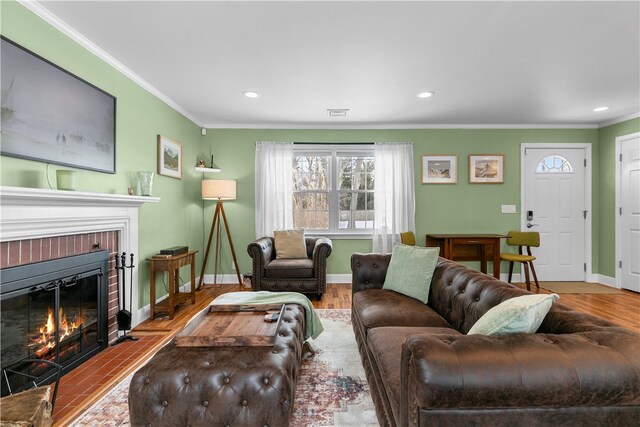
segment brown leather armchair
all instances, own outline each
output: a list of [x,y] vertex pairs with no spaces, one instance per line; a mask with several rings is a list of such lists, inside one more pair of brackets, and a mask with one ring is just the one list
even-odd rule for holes
[[307,237],[305,239],[307,255],[307,259],[276,259],[276,251],[273,237],[262,237],[249,244],[247,250],[253,261],[253,273],[251,281],[253,291],[290,291],[316,295],[320,299],[326,290],[326,261],[332,251],[332,243],[330,239],[323,237]]

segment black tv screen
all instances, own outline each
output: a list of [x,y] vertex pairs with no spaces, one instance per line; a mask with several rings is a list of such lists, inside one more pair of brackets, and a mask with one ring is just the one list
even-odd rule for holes
[[115,126],[116,98],[111,95],[2,36],[0,52],[1,56],[1,155],[16,157],[108,173],[115,173]]

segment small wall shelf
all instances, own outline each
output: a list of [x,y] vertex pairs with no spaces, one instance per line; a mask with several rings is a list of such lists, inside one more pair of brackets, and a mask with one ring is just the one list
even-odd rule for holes
[[221,169],[217,168],[199,167],[196,166],[195,169],[197,172],[210,173],[217,173],[221,172]]
[[205,168],[197,166],[196,167],[196,172],[212,173],[216,172],[220,172],[222,170],[219,168]]

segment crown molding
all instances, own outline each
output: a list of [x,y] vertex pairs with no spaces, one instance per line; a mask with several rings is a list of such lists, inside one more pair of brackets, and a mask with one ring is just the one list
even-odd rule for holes
[[52,13],[36,0],[17,0],[17,2],[32,12],[96,56],[130,79],[142,88],[197,125],[202,128],[215,129],[320,129],[343,130],[361,129],[366,130],[397,129],[516,129],[597,129],[640,117],[640,112],[608,121],[598,124],[427,124],[357,124],[353,123],[335,124],[299,124],[295,123],[269,124],[241,123],[226,124],[216,123],[202,123],[188,111],[116,59]]
[[142,88],[159,99],[197,125],[203,127],[195,117],[174,101],[116,59],[59,18],[35,0],[17,0],[17,2],[38,16],[58,30],[86,49],[124,75],[130,79]]
[[340,125],[330,124],[251,124],[247,123],[241,124],[236,123],[232,124],[217,124],[213,123],[202,125],[208,129],[270,129],[277,130],[300,129],[320,129],[343,130],[384,130],[437,129],[485,129],[489,130],[496,129],[595,129],[599,126],[595,124],[358,124],[348,123]]
[[634,114],[621,117],[605,122],[602,123],[598,125],[598,128],[601,128],[619,123],[633,119],[638,118],[640,118],[640,112]]

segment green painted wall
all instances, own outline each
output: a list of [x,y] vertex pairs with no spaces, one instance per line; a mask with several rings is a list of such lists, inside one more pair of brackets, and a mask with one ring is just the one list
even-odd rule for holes
[[[202,175],[195,172],[192,166],[200,153],[201,139],[199,127],[88,51],[17,3],[1,1],[1,34],[102,89],[117,97],[116,138],[116,175],[81,170],[77,170],[77,190],[104,193],[126,194],[128,183],[127,174],[139,170],[156,171],[157,148],[156,137],[161,134],[183,144],[184,158],[184,172],[181,180],[163,176],[155,176],[152,195],[162,198],[160,203],[143,205],[140,210],[139,259],[144,260],[162,248],[182,244],[198,249],[202,249],[202,206],[199,183]],[[46,167],[44,163],[1,156],[0,161],[0,183],[5,186],[48,188],[45,173]],[[149,304],[149,288],[148,261],[138,264],[141,285],[140,306]],[[50,174],[55,187],[55,170],[59,168],[52,164]],[[158,285],[159,296],[165,293],[163,286]],[[185,269],[181,275],[188,279],[188,273]]]
[[598,131],[599,148],[598,153],[600,164],[598,183],[600,195],[600,201],[597,206],[599,219],[598,228],[599,256],[597,267],[598,273],[614,278],[616,273],[615,246],[615,218],[616,214],[615,197],[615,165],[617,161],[615,157],[616,145],[616,137],[640,131],[640,118],[634,119],[601,128]]
[[[419,243],[424,244],[424,234],[454,232],[503,233],[520,227],[519,215],[500,214],[500,204],[520,204],[520,143],[591,143],[597,153],[597,129],[537,130],[429,129],[407,130],[267,130],[209,129],[204,141],[203,153],[213,153],[217,163],[223,170],[219,178],[238,180],[238,200],[224,204],[230,222],[230,227],[242,271],[251,270],[250,258],[244,248],[255,238],[254,215],[254,165],[255,141],[334,142],[363,142],[408,141],[414,143],[414,164],[416,184],[416,229]],[[468,154],[505,154],[505,174],[504,185],[468,184]],[[458,183],[454,185],[421,185],[421,156],[428,154],[458,155]],[[349,259],[352,252],[367,252],[371,250],[371,242],[367,240],[336,240],[328,265],[329,273],[350,273]],[[210,224],[215,206],[205,206],[205,223]],[[222,253],[223,272],[231,273],[228,254]],[[594,187],[594,206],[598,206],[598,196]],[[593,176],[597,177],[597,161],[594,161]],[[598,257],[594,243],[594,260]],[[478,268],[478,263],[469,263]]]
[[[610,276],[615,275],[614,244],[614,169],[615,137],[640,130],[640,118],[599,129],[519,129],[509,130],[463,129],[371,130],[313,130],[209,129],[207,136],[202,137],[198,126],[146,91],[17,3],[3,0],[0,4],[0,28],[2,34],[117,97],[117,173],[113,175],[78,170],[78,190],[125,194],[128,173],[140,170],[156,170],[156,134],[162,134],[184,145],[184,172],[182,180],[161,176],[155,176],[153,195],[162,198],[161,203],[144,205],[140,212],[140,258],[145,259],[164,247],[183,244],[199,250],[197,265],[200,269],[204,242],[208,235],[215,204],[201,201],[199,182],[203,176],[191,167],[202,154],[206,160],[212,153],[224,172],[206,177],[236,179],[238,183],[238,200],[224,204],[242,272],[250,270],[250,259],[246,252],[246,245],[254,239],[254,154],[256,141],[341,142],[410,141],[414,143],[416,182],[416,229],[420,243],[427,232],[505,232],[519,227],[519,215],[500,214],[500,204],[520,204],[520,143],[589,143],[593,145],[593,272]],[[47,188],[44,163],[0,156],[0,178],[2,185]],[[458,185],[424,185],[420,183],[421,156],[428,154],[458,155]],[[505,154],[505,183],[500,185],[468,184],[468,154]],[[329,264],[329,274],[350,273],[349,260],[352,252],[367,252],[372,249],[370,240],[336,240]],[[148,262],[140,264],[141,296],[141,305],[148,304]],[[222,244],[222,274],[232,274],[229,249]],[[207,273],[213,273],[213,263],[210,257]],[[164,294],[163,286],[159,284],[158,293]],[[50,169],[53,178],[57,166]]]

